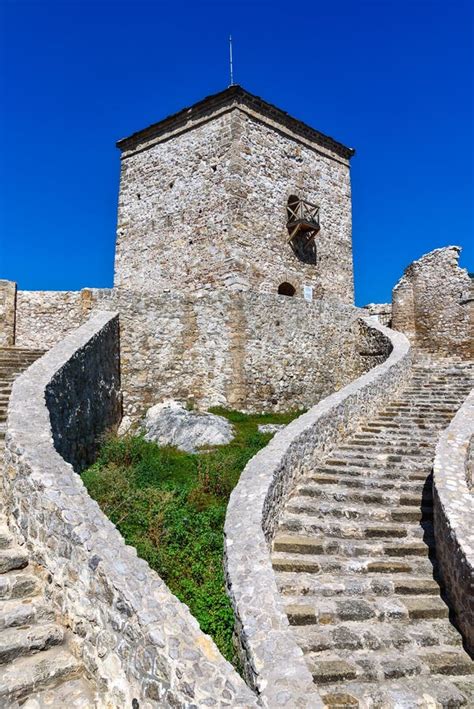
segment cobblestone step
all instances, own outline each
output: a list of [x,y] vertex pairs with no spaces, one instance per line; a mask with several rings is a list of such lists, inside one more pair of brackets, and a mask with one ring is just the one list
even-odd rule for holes
[[301,480],[293,496],[285,503],[273,544],[272,559],[277,585],[293,631],[328,707],[394,708],[474,706],[473,663],[462,647],[461,637],[449,619],[450,612],[439,587],[432,519],[433,506],[431,470],[438,435],[443,431],[474,384],[474,368],[452,366],[418,368],[409,387],[311,470]]
[[42,691],[32,693],[27,700],[21,703],[21,709],[67,709],[104,709],[104,704],[101,700],[97,692],[94,691],[90,683],[82,677],[64,681],[59,686],[46,689]]
[[390,623],[382,623],[377,620],[369,622],[343,622],[336,625],[320,626],[316,628],[308,626],[295,626],[292,630],[305,654],[331,650],[337,652],[343,650],[349,651],[364,650],[368,651],[389,650],[409,650],[418,653],[423,652],[422,648],[428,647],[447,646],[457,648],[462,648],[462,644],[459,634],[448,621],[434,619],[415,623],[394,620]]
[[312,653],[307,656],[307,662],[316,683],[322,685],[341,681],[346,679],[364,681],[380,681],[400,678],[408,676],[426,676],[431,674],[452,675],[464,675],[473,673],[473,665],[464,651],[448,646],[442,646],[438,648],[426,648],[416,656],[412,654],[408,655],[402,655],[396,651],[379,652],[375,653],[362,650],[340,651],[336,654],[332,651],[325,651],[318,653]]
[[294,497],[287,503],[286,510],[295,514],[303,514],[320,518],[326,518],[375,521],[390,522],[404,522],[418,524],[421,519],[432,519],[433,513],[432,504],[419,507],[400,506],[384,507],[379,504],[367,503],[363,506],[350,505],[346,502],[339,502],[335,501],[325,502],[303,495]]
[[25,628],[17,627],[11,627],[0,632],[0,664],[4,664],[12,661],[19,656],[32,654],[62,643],[64,638],[64,632],[62,628],[54,623],[48,624],[35,624]]
[[[91,685],[83,676],[83,666],[74,657],[67,646],[64,629],[55,622],[55,615],[51,606],[46,602],[44,584],[29,566],[26,548],[18,546],[5,518],[0,515],[0,707],[30,709],[74,707],[88,708],[93,707],[104,707]],[[33,352],[28,356],[9,350],[0,349],[0,456],[3,456],[7,406],[14,378],[40,356],[41,352]],[[0,497],[0,509],[4,508]]]
[[57,646],[28,657],[20,657],[2,667],[2,671],[0,675],[0,697],[3,701],[12,700],[20,700],[37,691],[45,688],[50,684],[56,684],[62,680],[68,680],[79,675],[81,671],[81,665],[68,650],[61,646]]

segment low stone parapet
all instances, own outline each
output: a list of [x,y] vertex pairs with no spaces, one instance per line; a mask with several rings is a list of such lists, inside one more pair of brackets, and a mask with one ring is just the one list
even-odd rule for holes
[[210,706],[257,707],[256,698],[230,664],[224,660],[212,640],[202,632],[186,606],[173,596],[163,581],[124,541],[121,535],[91,498],[74,468],[81,469],[91,457],[98,438],[104,429],[117,423],[120,412],[118,333],[118,315],[102,311],[54,347],[15,381],[9,405],[6,445],[6,470],[3,482],[7,510],[18,537],[24,541],[30,556],[49,582],[47,594],[58,618],[70,631],[71,647],[97,683],[104,707],[199,707]]
[[434,505],[434,529],[438,563],[445,591],[456,614],[456,620],[469,652],[474,653],[474,601],[473,597],[474,581],[474,499],[472,487],[474,440],[474,390],[473,390],[439,440],[436,451],[433,479]]
[[264,705],[270,707],[312,708],[324,706],[304,660],[303,653],[294,640],[277,588],[270,557],[270,548],[282,506],[304,473],[314,466],[340,441],[393,397],[406,384],[411,372],[411,350],[406,337],[379,324],[375,318],[364,318],[362,322],[373,334],[373,340],[385,339],[391,346],[391,352],[386,360],[339,391],[329,396],[274,436],[271,442],[249,462],[230,498],[225,525],[225,565],[228,588],[236,617],[236,634],[247,681],[259,694]]

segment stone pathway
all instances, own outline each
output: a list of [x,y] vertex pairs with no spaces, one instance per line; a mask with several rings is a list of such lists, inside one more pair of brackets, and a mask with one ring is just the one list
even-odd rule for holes
[[[25,548],[18,545],[9,530],[0,498],[0,707],[7,708],[39,709],[45,707],[77,707],[88,709],[101,706],[91,685],[84,675],[82,666],[68,648],[67,632],[55,622],[54,614],[45,599],[44,582],[29,562]],[[0,466],[3,466],[6,413],[13,382],[16,376],[40,356],[43,352],[12,348],[0,348]]]
[[372,708],[445,707],[474,706],[474,664],[463,649],[461,637],[449,619],[450,614],[437,581],[436,551],[433,540],[431,471],[436,441],[474,384],[474,368],[468,365],[441,364],[416,367],[413,379],[405,392],[342,444],[303,480],[286,505],[274,543],[272,559],[277,581],[296,638],[327,706]]

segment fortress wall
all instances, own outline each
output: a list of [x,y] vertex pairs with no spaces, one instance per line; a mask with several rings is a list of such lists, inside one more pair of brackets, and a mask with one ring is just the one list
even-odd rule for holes
[[368,343],[358,320],[363,311],[336,302],[304,300],[263,293],[219,291],[201,296],[185,297],[175,294],[165,294],[158,297],[126,290],[104,289],[71,293],[19,292],[17,318],[18,346],[50,347],[87,318],[91,310],[98,308],[119,310],[121,318],[121,367],[124,398],[124,413],[134,419],[142,415],[147,408],[165,398],[173,398],[205,408],[220,405],[246,411],[279,411],[298,408],[307,408],[369,369],[388,355],[377,343]]
[[447,356],[453,355],[468,359],[474,358],[474,304],[471,279],[466,271],[458,266],[460,247],[450,246],[432,251],[410,265],[393,291],[393,315],[392,326],[406,334],[417,348],[425,352]]
[[24,540],[31,558],[52,582],[47,584],[47,599],[68,631],[71,650],[80,658],[100,689],[102,707],[152,707],[230,706],[240,709],[257,707],[257,700],[231,665],[221,655],[210,637],[202,633],[196,620],[160,578],[124,539],[90,496],[77,472],[93,451],[97,438],[107,426],[118,422],[120,401],[118,361],[119,320],[116,313],[97,312],[87,322],[50,350],[15,381],[9,406],[6,442],[7,473],[3,479],[9,517],[19,538]]

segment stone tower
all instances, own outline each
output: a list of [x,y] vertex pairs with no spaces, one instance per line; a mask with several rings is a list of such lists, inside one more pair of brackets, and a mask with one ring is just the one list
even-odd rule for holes
[[353,279],[351,225],[350,159],[355,152],[237,86],[232,86],[118,142],[122,157],[114,283],[116,287],[161,294],[166,291],[197,292],[219,288],[302,295],[305,285],[315,298],[333,298],[346,303],[353,303]]

